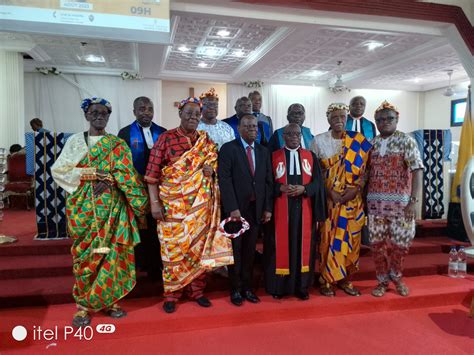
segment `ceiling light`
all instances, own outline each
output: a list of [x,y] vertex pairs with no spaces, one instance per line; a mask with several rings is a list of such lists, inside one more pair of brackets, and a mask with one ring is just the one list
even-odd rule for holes
[[201,55],[212,57],[217,57],[223,54],[226,50],[226,48],[218,47],[198,47],[196,51],[196,54]]
[[186,52],[190,51],[190,48],[186,47],[186,45],[183,45],[179,47],[178,50],[182,52]]
[[323,75],[327,73],[327,71],[313,70],[311,71],[309,71],[303,74],[306,76],[317,77]]
[[417,77],[413,78],[404,80],[407,81],[415,83],[419,83],[422,79],[421,79]]
[[103,63],[105,62],[105,58],[102,56],[100,56],[92,54],[88,54],[81,57],[79,58],[82,60],[93,63]]
[[236,51],[233,54],[233,56],[240,57],[242,57],[246,54],[240,49]]
[[384,47],[385,46],[384,43],[376,41],[368,41],[364,43],[363,42],[363,46],[366,46],[369,51],[372,51],[378,48]]
[[227,37],[231,34],[230,33],[228,30],[224,29],[220,30],[217,33],[218,36],[223,37]]
[[202,68],[206,68],[208,65],[208,64],[204,62],[201,62],[197,65]]

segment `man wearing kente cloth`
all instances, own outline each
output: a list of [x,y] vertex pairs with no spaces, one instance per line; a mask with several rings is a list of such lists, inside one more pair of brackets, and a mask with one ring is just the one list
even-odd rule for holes
[[73,325],[78,327],[90,324],[90,313],[103,310],[114,319],[127,315],[116,303],[125,296],[134,288],[136,281],[134,247],[139,241],[139,233],[135,216],[139,217],[142,223],[148,204],[148,200],[145,188],[133,166],[130,150],[123,140],[104,131],[112,109],[110,103],[104,99],[94,97],[84,100],[81,106],[90,125],[90,130],[71,135],[51,170],[55,182],[68,192],[66,211],[68,222],[68,232],[74,242],[71,250],[73,257],[73,273],[75,277],[73,296],[79,310],[74,316]]
[[355,288],[349,280],[349,276],[358,270],[361,239],[361,230],[365,223],[365,215],[363,206],[362,193],[365,182],[365,170],[371,145],[361,133],[345,130],[348,107],[344,104],[336,103],[330,105],[327,110],[327,117],[330,127],[329,131],[316,136],[313,143],[313,150],[320,160],[326,185],[328,212],[328,216],[322,228],[320,247],[320,293],[325,296],[335,296],[335,285],[351,296],[359,296],[360,292]]
[[[154,115],[154,106],[152,101],[147,97],[142,96],[136,98],[133,103],[133,113],[136,119],[132,124],[122,128],[117,135],[124,140],[130,148],[133,160],[133,165],[142,178],[144,176],[149,158],[150,152],[161,133],[165,132],[166,129],[152,122]],[[139,269],[146,270],[149,277],[153,280],[160,279],[161,261],[159,254],[160,247],[156,231],[156,222],[149,213],[146,218],[147,222],[143,227],[146,229],[140,229],[140,238],[141,242],[136,246],[135,251],[136,264]]]
[[168,313],[175,312],[177,303],[184,291],[202,307],[208,307],[212,304],[203,294],[206,283],[205,274],[208,270],[233,263],[231,242],[218,231],[220,220],[220,192],[215,174],[217,167],[217,148],[205,131],[196,131],[201,115],[201,101],[193,96],[180,102],[179,108],[180,126],[162,134],[152,149],[145,177],[149,191],[152,215],[158,222],[158,236],[160,240],[163,269],[162,273],[165,299],[163,309]]
[[285,143],[285,147],[272,153],[272,162],[274,182],[274,233],[265,236],[264,251],[265,279],[266,291],[276,299],[281,298],[285,295],[294,295],[303,300],[309,299],[308,288],[313,284],[314,266],[316,256],[315,223],[326,219],[326,207],[324,181],[317,158],[311,151],[302,149],[300,145],[301,135],[301,127],[295,123],[291,123],[284,128],[283,135]]

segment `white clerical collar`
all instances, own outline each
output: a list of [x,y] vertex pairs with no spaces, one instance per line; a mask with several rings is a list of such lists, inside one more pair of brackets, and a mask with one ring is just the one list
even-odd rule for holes
[[151,131],[151,125],[147,127],[144,127],[139,124],[140,127],[142,128],[145,139],[146,142],[149,149],[152,149],[154,145],[153,137]]
[[[301,175],[301,171],[299,157],[298,151],[300,148],[300,146],[294,149],[291,149],[285,145],[285,149],[287,149],[290,153],[290,160],[289,175],[296,175]],[[296,170],[296,174],[295,173],[295,168]]]

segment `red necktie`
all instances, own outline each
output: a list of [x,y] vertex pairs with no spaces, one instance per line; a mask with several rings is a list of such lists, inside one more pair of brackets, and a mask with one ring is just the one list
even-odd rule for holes
[[254,176],[255,172],[254,167],[254,163],[252,153],[252,148],[251,146],[247,146],[246,151],[247,157],[249,164],[252,176]]

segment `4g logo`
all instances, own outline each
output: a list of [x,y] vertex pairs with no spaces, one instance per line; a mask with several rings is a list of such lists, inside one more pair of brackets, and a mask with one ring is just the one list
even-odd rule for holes
[[[79,328],[74,328],[67,325],[64,329],[64,340],[67,340],[69,338],[75,338],[80,340],[91,341],[94,336],[94,330],[91,326],[87,326]],[[95,329],[97,333],[111,334],[115,332],[115,326],[112,324],[98,324]]]

